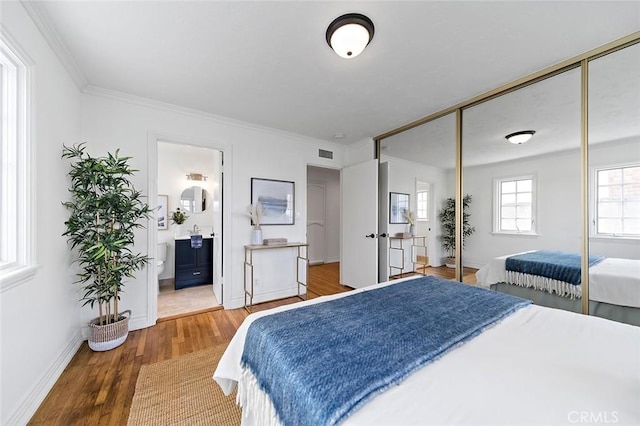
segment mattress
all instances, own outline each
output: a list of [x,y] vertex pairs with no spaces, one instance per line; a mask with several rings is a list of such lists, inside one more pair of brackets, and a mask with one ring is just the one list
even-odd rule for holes
[[[377,396],[345,420],[344,425],[480,424],[495,425],[544,424],[549,425],[574,424],[585,418],[595,418],[619,424],[640,424],[640,351],[640,328],[593,317],[532,305],[521,309],[466,343],[453,349],[441,358],[417,371],[398,385]],[[240,362],[249,325],[258,317],[353,294],[349,292],[319,298],[249,315],[239,328],[217,366],[213,377],[227,395],[234,389],[242,373]],[[243,425],[267,424],[269,419],[254,418],[251,407],[243,407]],[[365,291],[394,283],[385,283],[354,291]]]
[[[640,260],[611,258],[606,258],[589,269],[589,296],[590,300],[616,305],[640,308]],[[478,284],[487,288],[494,284],[507,282],[505,265],[508,255],[495,258],[478,270],[476,277]]]

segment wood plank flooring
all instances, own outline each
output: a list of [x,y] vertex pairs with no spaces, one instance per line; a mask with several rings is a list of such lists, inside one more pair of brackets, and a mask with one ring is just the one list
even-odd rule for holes
[[[217,310],[163,321],[152,327],[131,332],[124,344],[115,349],[105,352],[92,352],[85,341],[30,421],[30,425],[126,425],[138,375],[141,366],[176,357],[230,341],[237,329],[248,314],[244,309],[230,310]],[[308,294],[310,298],[351,290],[339,284],[339,263],[310,266]],[[296,297],[255,305],[254,312],[300,301]],[[429,268],[428,274],[453,279],[453,271],[447,268]],[[215,368],[212,364],[212,373]]]

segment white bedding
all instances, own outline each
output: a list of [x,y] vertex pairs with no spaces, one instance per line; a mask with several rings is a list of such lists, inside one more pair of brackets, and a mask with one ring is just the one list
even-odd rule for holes
[[[589,269],[589,299],[595,301],[616,305],[640,308],[640,260],[610,258],[606,258]],[[507,257],[512,255],[496,257],[476,272],[477,283],[485,287],[502,282],[507,282],[505,265]]]
[[[533,305],[518,311],[495,326],[415,373],[402,383],[377,396],[345,421],[344,425],[429,425],[452,424],[493,425],[566,425],[580,423],[606,423],[636,425],[640,423],[640,327]],[[240,360],[248,327],[256,318],[273,313],[348,295],[350,292],[320,298],[252,314],[243,322],[220,361],[213,376],[227,395],[232,391],[241,374]],[[243,412],[243,425],[261,424],[261,419],[251,418],[251,407],[244,407]],[[363,291],[390,284],[386,283],[354,291]]]

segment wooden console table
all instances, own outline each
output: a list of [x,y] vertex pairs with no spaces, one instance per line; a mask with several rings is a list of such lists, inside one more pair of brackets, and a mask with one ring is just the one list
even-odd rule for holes
[[[307,296],[307,288],[309,268],[308,255],[308,243],[301,243],[294,242],[280,245],[244,245],[244,308],[250,313],[252,312],[254,292],[254,273],[253,256],[255,251],[293,248],[297,249],[296,266],[297,296],[302,300],[306,300]],[[305,274],[305,282],[301,282],[300,271],[300,261],[304,262]],[[304,298],[300,291],[302,286],[305,287]],[[250,288],[247,290],[247,278],[249,278]]]
[[[427,243],[426,242],[427,236],[421,235],[404,237],[398,236],[389,236],[389,277],[393,277],[393,270],[399,270],[400,277],[404,276],[405,262],[404,252],[405,250],[403,245],[405,240],[411,241],[411,246],[410,246],[412,262],[414,266],[410,272],[425,275],[425,269],[428,265]],[[393,266],[391,260],[391,253],[394,251],[400,251],[401,263],[399,266]],[[419,261],[418,249],[424,250],[423,262]],[[397,246],[394,246],[394,241],[398,242]],[[422,272],[418,272],[421,268]]]

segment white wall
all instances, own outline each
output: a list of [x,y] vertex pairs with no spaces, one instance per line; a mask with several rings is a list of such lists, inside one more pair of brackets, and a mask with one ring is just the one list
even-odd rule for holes
[[[208,236],[218,228],[220,222],[216,220],[214,201],[214,195],[221,183],[219,178],[220,152],[216,150],[165,142],[159,142],[158,147],[158,160],[157,193],[168,196],[168,214],[180,207],[180,198],[183,190],[193,186],[203,187],[208,193],[207,209],[200,213],[187,213],[188,217],[182,227],[184,232],[196,225],[201,229],[202,234]],[[177,231],[178,227],[169,221],[167,230],[158,230],[157,237],[157,243],[168,243],[167,257],[164,272],[158,277],[162,279],[173,278],[175,274],[175,237],[179,236]],[[200,173],[208,177],[206,181],[191,181],[185,176],[190,173]]]
[[325,197],[325,246],[326,262],[338,262],[340,258],[340,171],[335,169],[331,169],[312,167],[308,167],[308,181],[320,182],[324,184],[326,192]]
[[80,331],[79,298],[73,270],[70,266],[71,258],[65,238],[61,236],[65,229],[64,223],[69,214],[60,202],[69,199],[67,174],[69,162],[61,158],[63,144],[71,145],[80,142],[80,92],[47,44],[19,2],[0,2],[0,13],[3,27],[33,62],[32,139],[35,162],[30,165],[35,171],[35,207],[37,214],[35,234],[37,271],[33,278],[0,294],[0,366],[1,374],[0,397],[0,425],[26,424],[82,342]]
[[[177,141],[196,141],[198,145],[223,150],[225,158],[225,244],[224,248],[225,270],[224,308],[235,308],[243,305],[243,246],[250,243],[250,222],[246,213],[250,200],[250,179],[254,177],[291,181],[295,182],[295,224],[291,226],[263,226],[263,238],[286,237],[290,241],[305,241],[306,223],[306,163],[339,168],[343,165],[343,147],[294,135],[216,118],[197,113],[180,112],[143,103],[135,99],[128,101],[101,95],[85,94],[82,106],[83,139],[88,140],[92,151],[99,152],[121,148],[124,155],[133,156],[132,165],[141,171],[134,177],[134,184],[140,188],[152,187],[155,177],[146,164],[155,164],[157,160],[149,147],[155,144],[154,139]],[[255,256],[258,300],[274,297],[285,297],[296,292],[294,259],[288,252],[273,251],[268,255]],[[148,287],[150,279],[141,272],[133,282],[127,283],[125,296],[122,301],[123,309],[131,309],[133,313],[131,324],[132,329],[150,326],[153,322],[148,311]],[[136,250],[146,251],[151,237],[145,232],[141,232],[137,240]],[[318,148],[334,151],[334,161],[318,158]],[[93,317],[93,313],[83,309],[82,317],[86,322]]]

